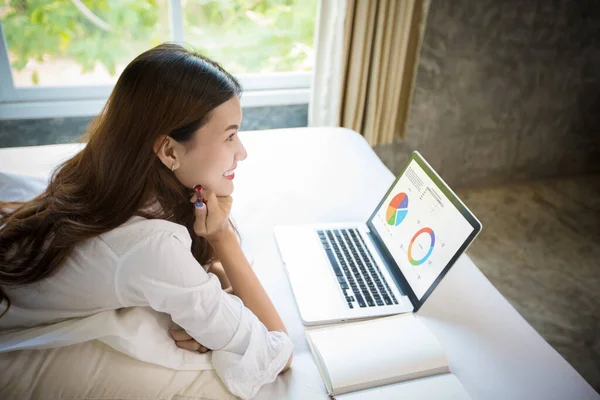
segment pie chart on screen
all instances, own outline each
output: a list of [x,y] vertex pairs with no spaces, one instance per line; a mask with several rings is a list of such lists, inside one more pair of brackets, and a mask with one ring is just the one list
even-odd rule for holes
[[397,226],[403,221],[406,216],[408,212],[408,197],[406,193],[399,193],[391,200],[388,206],[386,213],[386,220],[389,225],[393,226]]

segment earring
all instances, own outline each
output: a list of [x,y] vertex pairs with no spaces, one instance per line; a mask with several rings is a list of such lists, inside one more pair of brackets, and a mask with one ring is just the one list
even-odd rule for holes
[[175,168],[175,164],[174,163],[171,167],[171,171],[173,172]]

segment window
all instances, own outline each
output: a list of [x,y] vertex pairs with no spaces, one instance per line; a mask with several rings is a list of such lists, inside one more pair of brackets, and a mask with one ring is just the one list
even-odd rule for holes
[[247,106],[308,103],[313,57],[313,45],[317,0],[22,0],[5,0],[0,6],[0,118],[27,118],[61,116],[94,115],[101,109],[120,73],[136,55],[162,42],[173,41],[186,44],[216,60],[241,80],[245,90],[241,105]]

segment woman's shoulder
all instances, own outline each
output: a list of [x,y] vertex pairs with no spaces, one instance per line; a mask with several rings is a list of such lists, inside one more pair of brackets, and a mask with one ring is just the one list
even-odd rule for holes
[[140,216],[134,216],[125,223],[111,230],[100,235],[100,239],[106,243],[117,256],[121,256],[136,247],[145,243],[154,246],[158,243],[164,243],[170,240],[176,240],[182,243],[186,249],[190,249],[192,241],[189,232],[185,226],[170,221],[159,219],[147,219]]

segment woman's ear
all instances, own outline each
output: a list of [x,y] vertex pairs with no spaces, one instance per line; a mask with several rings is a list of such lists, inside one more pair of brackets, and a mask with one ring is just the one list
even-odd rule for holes
[[155,141],[154,146],[154,151],[164,165],[171,170],[176,170],[179,166],[179,162],[177,157],[177,153],[175,147],[175,141],[168,136],[162,135]]

